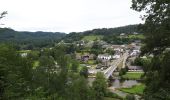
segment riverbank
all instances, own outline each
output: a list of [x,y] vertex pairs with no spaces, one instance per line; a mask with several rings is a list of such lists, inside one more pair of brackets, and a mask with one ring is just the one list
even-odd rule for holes
[[142,75],[145,73],[142,72],[127,72],[126,74],[121,76],[121,79],[130,80],[140,80]]
[[120,91],[132,94],[142,95],[145,88],[145,85],[143,84],[138,84],[140,85],[136,85],[129,88],[121,88],[119,89]]

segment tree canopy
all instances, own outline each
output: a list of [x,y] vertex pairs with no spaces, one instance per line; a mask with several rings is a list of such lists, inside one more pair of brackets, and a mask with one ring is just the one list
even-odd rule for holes
[[145,22],[145,24],[140,26],[140,29],[145,33],[145,37],[146,37],[144,41],[145,45],[142,49],[142,55],[147,54],[152,54],[153,56],[151,60],[148,64],[145,64],[145,71],[146,79],[145,84],[146,82],[146,87],[144,95],[145,100],[169,100],[170,98],[170,81],[169,77],[170,73],[170,66],[169,68],[170,62],[170,50],[169,52],[170,44],[170,0],[132,0],[132,9],[133,9],[140,12],[144,10],[146,14],[142,17]]

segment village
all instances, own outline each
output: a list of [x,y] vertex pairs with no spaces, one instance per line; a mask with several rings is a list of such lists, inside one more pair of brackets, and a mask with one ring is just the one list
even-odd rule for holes
[[[96,42],[92,41],[86,42],[82,41],[78,44],[76,45],[81,46],[85,46],[91,48],[92,48],[93,44],[96,45],[100,45],[102,47],[96,49],[101,49],[102,53],[99,53],[96,55],[92,53],[87,51],[82,53],[76,53],[76,59],[80,62],[80,66],[86,66],[88,69],[89,77],[95,77],[95,74],[98,72],[103,72],[109,68],[116,63],[117,60],[121,59],[117,67],[114,71],[117,72],[121,70],[122,68],[126,68],[131,72],[135,71],[138,72],[143,72],[142,67],[133,64],[135,59],[138,57],[141,51],[140,50],[141,46],[141,42],[140,40],[136,40],[133,42],[129,44],[119,45],[115,45],[106,43],[106,42],[101,40],[97,40],[97,44],[94,44]],[[120,36],[124,36],[126,34],[120,34]],[[122,55],[126,55],[125,57]]]
[[[86,39],[83,39],[69,43],[65,43],[64,41],[59,42],[56,46],[62,45],[66,47],[67,47],[67,51],[69,56],[73,58],[77,62],[78,68],[77,67],[77,72],[81,74],[82,73],[87,75],[87,80],[90,87],[94,81],[96,77],[97,73],[103,73],[104,76],[107,81],[108,86],[108,90],[117,95],[124,98],[130,93],[137,94],[135,98],[140,98],[140,95],[144,92],[142,92],[145,86],[144,85],[141,78],[144,73],[142,65],[138,64],[139,63],[141,59],[146,58],[144,57],[140,57],[141,49],[142,46],[141,39],[133,39],[133,41],[128,43],[122,44],[116,44],[108,43],[102,39],[101,40],[101,36],[85,36]],[[141,35],[137,33],[129,34],[128,35],[124,33],[123,33],[118,35],[119,38],[127,38],[130,36],[136,36]],[[26,57],[29,56],[29,52],[33,52],[29,50],[27,50],[23,52],[21,51],[20,53],[22,57]],[[52,47],[50,48],[44,48],[40,50],[40,52],[44,52],[47,50],[53,50],[54,48]],[[34,65],[35,69],[39,65],[39,61],[35,61]],[[134,90],[139,87],[139,91],[135,92],[131,91],[131,89]],[[58,69],[58,64],[55,60],[55,65]],[[89,37],[94,37],[93,39],[89,39]],[[87,69],[87,71],[83,69],[83,68]],[[83,72],[81,71],[84,70]]]

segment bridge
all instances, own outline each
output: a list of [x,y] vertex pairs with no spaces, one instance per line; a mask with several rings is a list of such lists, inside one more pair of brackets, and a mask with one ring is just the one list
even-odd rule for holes
[[123,67],[125,63],[124,63],[127,58],[128,54],[126,53],[128,52],[124,53],[122,57],[118,59],[114,62],[111,63],[111,66],[104,71],[103,70],[104,74],[104,75],[106,78],[107,80],[111,75],[112,77],[112,74],[116,69],[121,62],[123,61]]

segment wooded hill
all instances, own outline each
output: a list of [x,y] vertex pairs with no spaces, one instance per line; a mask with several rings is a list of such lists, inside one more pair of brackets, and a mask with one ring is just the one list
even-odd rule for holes
[[65,36],[63,39],[65,42],[77,41],[82,39],[84,36],[93,35],[102,35],[106,37],[109,36],[114,35],[118,35],[122,33],[128,34],[135,33],[133,32],[141,33],[140,29],[139,31],[138,28],[138,24],[134,25],[129,25],[120,27],[112,28],[107,28],[95,29],[87,31],[81,32],[73,32]]
[[0,28],[0,43],[8,43],[16,45],[16,48],[19,49],[31,49],[35,48],[50,47],[54,45],[56,43],[62,40],[63,40],[66,42],[71,42],[78,41],[82,40],[85,36],[95,35],[99,35],[104,36],[104,39],[108,38],[112,35],[118,35],[122,33],[128,34],[133,33],[135,32],[140,33],[137,28],[139,26],[137,25],[127,25],[129,26],[125,26],[114,28],[109,28],[95,29],[87,31],[81,32],[74,32],[67,34],[59,32],[40,32],[42,31],[36,32],[26,32],[28,31],[22,32],[16,31],[12,29],[6,28]]
[[66,35],[65,33],[57,32],[40,32],[42,31],[36,32],[22,32],[16,31],[12,29],[6,28],[0,28],[0,42],[3,43],[8,43],[12,44],[11,43],[15,45],[22,45],[22,48],[25,49],[32,49],[34,47],[41,47],[54,45],[54,43],[60,41],[60,39],[64,37]]

